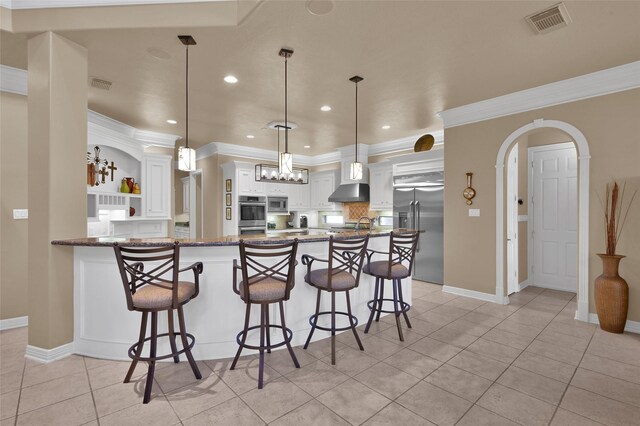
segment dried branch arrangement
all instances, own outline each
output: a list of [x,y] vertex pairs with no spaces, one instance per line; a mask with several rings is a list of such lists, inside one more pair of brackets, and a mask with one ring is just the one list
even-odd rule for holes
[[616,255],[616,247],[619,239],[632,203],[637,193],[637,189],[632,193],[629,200],[625,206],[625,198],[626,182],[621,186],[614,180],[606,185],[605,197],[603,205],[604,211],[604,219],[606,239],[606,255]]

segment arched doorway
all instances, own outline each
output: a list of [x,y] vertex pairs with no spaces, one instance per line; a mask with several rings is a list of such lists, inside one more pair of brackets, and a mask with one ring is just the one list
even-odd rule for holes
[[506,243],[505,234],[505,196],[504,192],[505,184],[504,170],[508,152],[515,140],[529,131],[544,128],[555,128],[567,133],[573,140],[576,146],[579,166],[578,177],[578,296],[576,319],[587,322],[589,309],[588,303],[589,291],[588,278],[589,218],[589,163],[590,159],[589,148],[585,136],[575,127],[565,122],[554,120],[538,119],[517,129],[508,136],[499,148],[496,163],[496,300],[503,300],[503,303],[508,303],[508,297],[505,292],[505,247]]

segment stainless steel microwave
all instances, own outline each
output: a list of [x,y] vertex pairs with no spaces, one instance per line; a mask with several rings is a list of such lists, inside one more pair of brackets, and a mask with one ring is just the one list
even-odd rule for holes
[[288,197],[267,197],[267,209],[268,213],[289,213],[288,206]]

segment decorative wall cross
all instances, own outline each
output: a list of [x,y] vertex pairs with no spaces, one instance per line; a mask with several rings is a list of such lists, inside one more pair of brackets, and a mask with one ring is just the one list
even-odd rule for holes
[[102,167],[102,168],[99,172],[99,173],[101,176],[101,183],[104,184],[106,183],[105,178],[105,177],[109,175],[109,172],[105,169],[107,169],[106,167]]
[[[114,163],[115,162],[111,161],[111,165],[107,167],[110,171],[111,181],[113,182],[114,180],[115,170],[117,170],[117,168]],[[104,181],[103,182],[104,184]]]

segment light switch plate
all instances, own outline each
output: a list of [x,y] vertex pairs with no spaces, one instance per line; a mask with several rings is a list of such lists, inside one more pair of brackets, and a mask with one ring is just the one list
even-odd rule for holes
[[479,217],[480,215],[480,209],[469,209],[468,212],[469,217]]
[[19,220],[24,219],[28,219],[28,209],[13,209],[13,219]]

